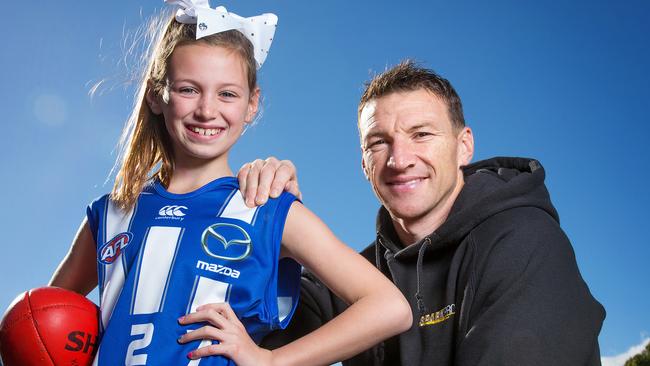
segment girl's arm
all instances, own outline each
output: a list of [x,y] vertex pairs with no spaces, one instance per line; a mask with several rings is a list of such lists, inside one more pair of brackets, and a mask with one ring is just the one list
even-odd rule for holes
[[97,264],[95,244],[93,236],[86,218],[85,217],[68,252],[54,273],[49,283],[49,286],[56,286],[77,292],[85,296],[97,285]]
[[283,234],[283,255],[292,257],[318,276],[332,291],[351,305],[346,311],[313,332],[280,348],[270,351],[259,348],[246,336],[240,335],[243,328],[226,304],[213,304],[200,307],[198,311],[183,318],[180,324],[207,321],[216,327],[208,326],[182,336],[180,341],[184,343],[191,340],[209,338],[220,340],[220,344],[205,347],[193,352],[190,358],[198,358],[213,354],[222,354],[232,359],[239,365],[328,365],[339,360],[346,359],[372,346],[382,340],[409,329],[412,321],[411,309],[402,294],[387,278],[356,252],[338,240],[322,221],[300,203],[294,202],[289,211]]
[[399,290],[371,264],[352,249],[338,240],[325,224],[302,204],[295,202],[290,209],[283,237],[283,243],[287,255],[292,257],[309,269],[329,288],[337,295],[352,306],[317,330],[285,346],[273,351],[274,359],[280,361],[276,363],[285,365],[327,364],[353,356],[384,339],[409,329],[412,321],[412,316],[410,306]]

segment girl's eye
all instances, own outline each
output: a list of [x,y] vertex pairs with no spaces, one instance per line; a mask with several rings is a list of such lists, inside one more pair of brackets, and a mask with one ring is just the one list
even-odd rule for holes
[[195,89],[190,87],[182,87],[178,89],[181,94],[195,94],[199,92]]
[[229,98],[233,98],[237,96],[236,94],[230,91],[221,91],[219,95],[223,97]]

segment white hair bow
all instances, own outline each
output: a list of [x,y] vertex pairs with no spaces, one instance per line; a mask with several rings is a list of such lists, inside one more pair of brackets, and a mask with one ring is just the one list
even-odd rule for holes
[[229,30],[237,30],[246,36],[250,41],[254,48],[254,56],[258,69],[262,66],[268,54],[273,38],[277,24],[278,18],[275,14],[269,13],[247,18],[242,17],[234,13],[229,13],[224,6],[220,6],[214,9],[210,8],[208,0],[163,0],[167,3],[179,6],[175,18],[179,22],[185,24],[197,24],[196,31],[196,39]]

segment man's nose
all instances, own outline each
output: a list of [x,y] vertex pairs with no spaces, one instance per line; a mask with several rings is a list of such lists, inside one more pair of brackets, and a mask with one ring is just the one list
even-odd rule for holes
[[395,139],[391,147],[391,153],[387,163],[388,167],[393,169],[402,170],[415,166],[416,157],[414,153],[412,143],[408,141],[404,141],[403,139]]

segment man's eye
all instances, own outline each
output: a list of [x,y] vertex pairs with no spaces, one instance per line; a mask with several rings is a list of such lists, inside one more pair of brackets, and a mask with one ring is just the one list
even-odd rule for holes
[[377,139],[379,140],[375,140],[368,143],[367,147],[370,148],[377,147],[386,143],[386,141],[382,139]]
[[422,138],[427,137],[432,135],[432,133],[428,132],[416,132],[415,135],[416,138]]

